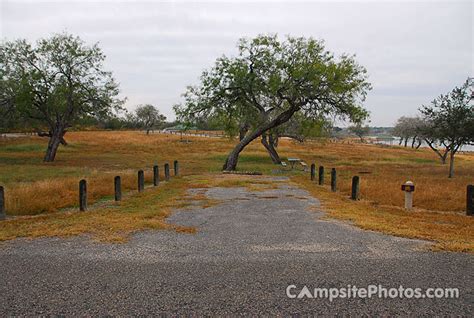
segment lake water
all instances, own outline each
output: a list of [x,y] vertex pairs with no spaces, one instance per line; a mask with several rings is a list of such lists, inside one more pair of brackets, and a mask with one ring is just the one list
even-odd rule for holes
[[[389,145],[398,146],[400,138],[394,137],[394,140],[392,141],[375,141],[374,139],[374,143],[380,144],[384,144]],[[458,151],[473,152],[474,152],[474,146],[472,145],[465,145]],[[426,144],[427,143],[423,141],[421,145],[421,147],[430,147]],[[411,147],[411,140],[409,140],[408,144],[407,142],[408,147]],[[378,138],[374,136],[375,137],[368,137],[371,138]],[[402,145],[403,147],[403,142]]]

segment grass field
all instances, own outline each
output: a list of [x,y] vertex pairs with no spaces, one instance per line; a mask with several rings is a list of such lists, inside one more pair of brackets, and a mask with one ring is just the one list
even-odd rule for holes
[[[119,132],[91,131],[87,132],[71,132],[66,135],[69,145],[60,148],[55,163],[43,163],[42,158],[47,140],[39,137],[0,139],[0,184],[6,188],[6,206],[8,215],[19,216],[0,223],[0,241],[16,237],[63,236],[88,233],[102,240],[121,241],[136,230],[150,228],[173,228],[164,221],[172,209],[186,205],[185,194],[187,188],[217,185],[254,184],[258,178],[238,177],[223,177],[220,173],[224,159],[236,141],[220,138],[184,137],[191,142],[183,142],[179,136],[155,134],[147,136],[140,132]],[[447,179],[447,166],[440,164],[434,153],[427,149],[410,149],[360,144],[348,144],[313,141],[301,144],[282,139],[278,149],[282,157],[299,157],[307,162],[325,166],[328,184],[330,167],[338,170],[338,192],[334,194],[309,181],[309,174],[298,170],[286,171],[272,164],[262,145],[258,142],[253,143],[244,152],[239,162],[239,170],[261,171],[265,174],[289,175],[291,180],[320,198],[329,216],[352,221],[360,227],[402,236],[429,239],[436,242],[434,249],[474,252],[473,218],[465,216],[465,185],[474,183],[474,155],[461,155],[457,157],[455,178]],[[151,182],[152,164],[158,163],[162,172],[163,163],[179,160],[183,176],[157,188],[150,188],[142,194],[135,193],[137,169],[144,169],[147,182]],[[90,212],[76,214],[78,181],[82,178],[88,179],[89,202],[97,204]],[[403,194],[399,185],[410,179],[416,184],[414,212],[403,211]],[[112,202],[114,175],[122,175],[124,189],[128,198],[120,203]],[[361,175],[361,202],[347,201],[350,190],[350,180],[353,175]],[[177,229],[190,232],[195,229]]]

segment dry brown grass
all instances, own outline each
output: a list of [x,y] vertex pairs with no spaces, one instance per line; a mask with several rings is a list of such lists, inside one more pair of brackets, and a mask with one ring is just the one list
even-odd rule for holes
[[182,199],[188,186],[189,180],[179,178],[155,188],[148,188],[143,192],[129,197],[124,201],[117,203],[110,201],[97,207],[92,207],[86,212],[80,212],[74,211],[54,213],[27,217],[20,217],[2,222],[0,230],[0,241],[21,237],[49,237],[53,236],[66,237],[82,234],[88,234],[98,241],[117,242],[125,242],[131,234],[138,230],[151,229],[173,229],[181,232],[194,233],[196,229],[189,227],[179,227],[165,223],[166,218],[173,209],[187,206],[187,201]]
[[447,178],[448,167],[439,163],[434,153],[428,149],[420,149],[388,148],[374,145],[329,143],[314,142],[305,144],[285,144],[285,152],[305,159],[309,163],[315,162],[317,166],[321,165],[325,166],[325,179],[328,184],[330,177],[330,169],[334,167],[338,172],[338,188],[342,193],[350,194],[351,177],[358,174],[361,178],[361,196],[366,199],[382,205],[403,206],[404,194],[400,189],[401,184],[408,180],[414,181],[416,188],[414,195],[414,205],[419,208],[436,211],[465,211],[466,205],[466,185],[474,183],[474,154],[468,155],[459,155],[456,160],[456,176],[452,179]]
[[99,241],[110,242],[125,242],[131,234],[139,230],[154,229],[168,229],[188,233],[196,233],[196,228],[178,226],[166,223],[166,219],[173,209],[186,208],[192,202],[198,202],[203,209],[219,204],[219,200],[209,198],[201,191],[193,195],[186,195],[187,190],[195,188],[204,189],[217,186],[222,187],[233,187],[237,184],[244,184],[248,186],[255,184],[262,185],[264,180],[253,180],[245,176],[233,176],[227,179],[221,175],[209,174],[172,178],[171,182],[163,182],[157,187],[147,187],[143,193],[128,194],[124,201],[118,202],[107,200],[91,206],[86,212],[79,212],[72,210],[33,216],[23,216],[3,221],[0,228],[0,241],[10,240],[15,238],[24,237],[32,238],[39,237],[68,237],[83,234],[87,234]]
[[[253,191],[275,187],[263,178],[234,175],[219,176],[225,156],[236,142],[223,138],[184,137],[189,143],[182,142],[180,136],[160,135],[147,136],[140,132],[118,132],[92,131],[67,133],[66,137],[71,146],[60,148],[56,162],[46,164],[41,161],[47,140],[36,137],[0,140],[0,184],[6,187],[6,206],[8,215],[39,215],[0,223],[0,238],[5,239],[19,236],[68,235],[79,233],[89,233],[109,239],[117,234],[117,240],[140,228],[166,228],[164,218],[171,209],[184,203],[180,197],[186,188],[216,186],[243,186]],[[466,185],[474,183],[474,155],[459,155],[456,164],[456,177],[447,179],[447,166],[440,164],[430,149],[418,150],[382,147],[373,145],[330,143],[315,141],[302,144],[282,139],[278,150],[283,157],[297,157],[326,167],[326,179],[328,184],[330,168],[337,167],[339,195],[321,191],[313,193],[324,201],[333,217],[354,219],[359,226],[398,235],[437,240],[436,248],[452,250],[472,250],[472,218],[464,217]],[[142,205],[136,192],[136,173],[138,169],[144,169],[147,181],[151,183],[151,166],[157,162],[162,173],[164,163],[179,160],[183,177],[179,184],[169,183],[166,188],[178,187],[175,194],[167,193],[177,205],[167,206],[152,196]],[[76,211],[78,183],[83,177],[88,180],[89,200],[91,204],[111,197],[113,193],[113,179],[114,175],[121,175],[124,189],[129,197],[117,207],[105,202],[98,211],[81,214],[69,212],[71,208]],[[260,171],[269,175],[282,168],[273,165],[258,140],[246,148],[239,162],[239,169],[246,171]],[[408,216],[401,208],[403,204],[403,193],[399,187],[407,179],[416,183],[415,202],[416,213]],[[350,189],[350,180],[353,175],[361,175],[362,203],[345,205]],[[280,172],[280,174],[294,176],[299,183],[307,187],[308,173],[295,170]],[[201,198],[203,207],[218,204]],[[150,194],[166,187],[146,191],[145,198]],[[129,215],[122,209],[135,211]]]
[[[146,136],[139,132],[76,132],[66,135],[71,146],[60,148],[56,162],[49,164],[42,163],[41,159],[46,140],[35,137],[10,140],[0,140],[0,183],[6,187],[7,211],[15,216],[57,211],[76,204],[78,181],[85,177],[89,183],[89,197],[92,202],[113,194],[113,175],[122,175],[125,190],[136,189],[136,171],[144,168],[147,181],[151,182],[151,166],[157,161],[162,171],[164,161],[180,160],[183,174],[199,174],[219,171],[225,154],[230,150],[234,142],[226,139],[185,137],[192,143],[182,143],[179,136],[157,135]],[[456,177],[450,180],[446,177],[447,167],[439,163],[435,155],[428,149],[417,150],[398,148],[385,148],[371,145],[312,142],[301,144],[282,139],[279,150],[282,155],[300,157],[307,162],[325,166],[328,180],[331,166],[338,169],[339,189],[344,193],[349,193],[351,176],[360,174],[362,184],[361,191],[362,197],[382,205],[403,206],[403,193],[399,189],[403,182],[411,179],[416,184],[415,207],[438,211],[463,211],[465,207],[465,189],[467,184],[474,183],[474,155],[459,155],[456,164]],[[261,170],[268,173],[274,169],[260,144],[256,141],[246,150],[239,166],[249,170]],[[3,152],[2,148],[10,148]]]
[[356,201],[350,200],[348,196],[343,193],[331,193],[328,187],[316,185],[307,178],[300,176],[292,178],[294,182],[307,190],[314,196],[320,199],[322,203],[322,210],[326,212],[328,217],[349,221],[360,228],[377,231],[397,236],[434,241],[431,250],[442,250],[474,253],[474,218],[455,212],[446,212],[442,213],[423,210],[416,210],[408,212],[400,208],[392,206],[379,206],[367,200]]

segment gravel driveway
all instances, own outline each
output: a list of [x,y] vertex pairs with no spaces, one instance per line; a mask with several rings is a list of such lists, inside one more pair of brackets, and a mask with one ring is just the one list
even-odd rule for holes
[[[183,234],[170,231],[147,231],[136,234],[127,244],[111,244],[95,243],[87,238],[20,240],[0,245],[0,316],[37,315],[154,315],[164,312],[178,314],[214,315],[237,314],[241,315],[310,314],[430,315],[451,314],[472,316],[473,286],[473,256],[459,253],[435,253],[427,251],[425,242],[394,237],[361,230],[341,222],[325,220],[322,213],[317,210],[319,203],[306,192],[282,182],[278,189],[250,192],[244,188],[213,188],[201,191],[211,198],[222,200],[218,205],[203,209],[198,206],[175,213],[167,220],[171,223],[198,227],[198,234]],[[418,299],[340,298],[331,300],[323,298],[288,298],[286,294],[287,285],[296,285],[289,291],[297,295],[306,285],[312,294],[314,288],[343,288],[349,285],[360,287],[379,284],[386,288],[436,288],[458,288],[460,295],[455,299]]]

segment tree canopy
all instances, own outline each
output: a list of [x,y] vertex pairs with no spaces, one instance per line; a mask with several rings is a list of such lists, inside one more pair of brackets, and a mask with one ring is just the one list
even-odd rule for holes
[[148,104],[144,105],[138,105],[135,111],[135,117],[137,122],[141,128],[145,129],[147,134],[149,134],[149,131],[155,128],[164,123],[166,119],[165,115],[160,114],[159,110],[155,106]]
[[54,161],[58,147],[68,129],[78,120],[86,116],[106,116],[115,110],[120,110],[124,101],[117,97],[119,93],[118,85],[113,78],[111,72],[103,70],[103,63],[106,57],[97,44],[88,46],[78,37],[66,33],[54,35],[50,38],[39,40],[36,47],[24,40],[2,43],[0,47],[0,104],[3,111],[7,112],[14,120],[20,118],[31,126],[38,128],[46,127],[49,131],[45,134],[50,138],[44,161]]
[[359,137],[361,142],[364,142],[364,136],[368,135],[370,132],[370,127],[367,125],[365,125],[361,122],[360,122],[349,127],[349,131],[356,135],[358,137]]
[[366,70],[356,62],[353,56],[343,55],[338,58],[325,49],[324,42],[311,38],[287,37],[281,42],[276,35],[268,36],[263,35],[250,39],[241,39],[238,43],[239,54],[235,57],[223,56],[217,59],[214,66],[202,74],[199,85],[189,87],[184,95],[185,103],[174,107],[180,121],[193,121],[198,117],[217,115],[240,119],[241,124],[246,124],[249,130],[231,152],[224,165],[224,170],[235,170],[240,152],[252,141],[266,132],[287,122],[297,113],[301,113],[305,119],[317,120],[335,118],[348,119],[355,122],[365,119],[368,114],[361,104],[370,88]]
[[456,87],[450,92],[446,94],[442,94],[431,102],[431,105],[423,106],[420,110],[423,116],[425,123],[421,130],[426,141],[433,150],[438,150],[432,145],[436,142],[446,147],[445,154],[450,153],[450,162],[449,177],[453,177],[454,173],[454,159],[457,152],[463,145],[474,144],[474,93],[472,87],[472,83],[468,78],[461,87]]
[[[423,136],[424,127],[426,123],[423,118],[417,117],[413,117],[401,116],[397,121],[395,126],[393,130],[393,135],[394,135],[400,138],[399,142],[400,146],[403,142],[405,147],[407,147],[407,144],[410,138],[412,139],[412,148],[419,148],[421,144],[421,140],[428,136]],[[415,142],[417,144],[415,147]]]

